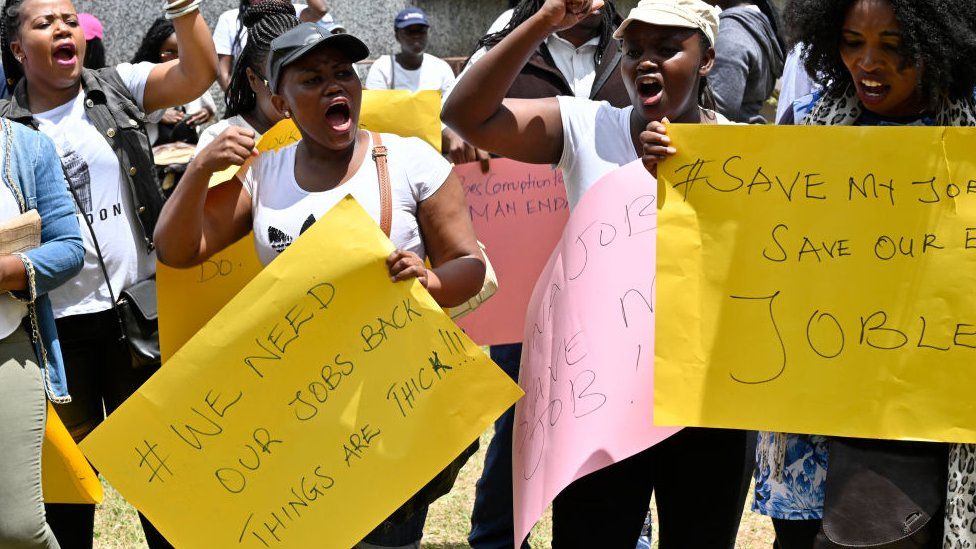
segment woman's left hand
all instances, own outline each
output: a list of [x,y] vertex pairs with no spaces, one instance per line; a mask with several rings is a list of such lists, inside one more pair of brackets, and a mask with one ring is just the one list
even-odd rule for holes
[[408,251],[397,249],[387,258],[387,265],[391,278],[395,283],[413,278],[417,278],[420,283],[427,289],[428,283],[428,271],[422,259],[415,253]]

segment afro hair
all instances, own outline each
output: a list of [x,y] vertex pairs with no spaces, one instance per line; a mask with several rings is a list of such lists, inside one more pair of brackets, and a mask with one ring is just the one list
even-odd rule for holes
[[[916,65],[923,68],[921,86],[928,100],[933,103],[946,96],[956,100],[972,96],[976,87],[976,12],[976,0],[887,0],[893,9],[902,34],[901,53],[907,65]],[[802,44],[806,71],[824,85],[828,94],[841,94],[853,84],[851,76],[843,62],[840,53],[843,26],[848,12],[859,0],[791,0],[784,13],[791,42]]]

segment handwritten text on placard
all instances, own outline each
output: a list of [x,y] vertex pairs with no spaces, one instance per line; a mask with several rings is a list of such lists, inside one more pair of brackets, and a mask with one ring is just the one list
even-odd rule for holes
[[936,128],[700,128],[674,126],[679,155],[660,168],[667,190],[659,234],[657,418],[667,424],[698,425],[879,438],[976,442],[976,418],[961,391],[976,379],[976,300],[971,291],[976,278],[976,172],[971,159],[976,136],[972,130]]
[[493,297],[458,323],[475,342],[492,345],[521,342],[523,335],[523,322],[533,287],[560,237],[569,215],[569,210],[565,187],[561,173],[550,166],[526,164],[507,159],[492,159],[490,173],[482,173],[478,162],[455,167],[464,188],[471,218],[478,238],[484,244],[498,280],[499,288]]
[[174,545],[181,547],[351,547],[453,460],[521,393],[448,318],[418,282],[391,284],[384,260],[393,247],[366,212],[348,196],[259,274],[166,363],[164,367],[82,444],[86,455],[128,500],[142,510]]
[[646,449],[673,434],[677,430],[654,428],[652,413],[653,389],[654,318],[653,301],[657,185],[639,161],[609,174],[586,193],[574,211],[532,295],[526,320],[520,382],[527,396],[517,405],[513,443],[513,478],[515,490],[515,547],[519,544],[557,494],[572,481]]

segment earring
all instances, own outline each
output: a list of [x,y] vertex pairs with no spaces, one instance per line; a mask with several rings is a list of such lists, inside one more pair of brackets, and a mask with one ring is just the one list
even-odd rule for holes
[[284,116],[287,118],[291,118],[291,114],[290,111],[286,110],[285,112],[284,110]]

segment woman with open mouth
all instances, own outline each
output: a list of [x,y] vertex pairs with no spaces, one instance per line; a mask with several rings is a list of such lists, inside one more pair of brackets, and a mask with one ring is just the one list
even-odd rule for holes
[[[457,83],[442,112],[442,119],[470,144],[499,155],[530,163],[556,164],[562,169],[571,207],[575,207],[585,192],[603,176],[640,158],[652,173],[661,159],[674,152],[662,121],[711,124],[729,122],[705,106],[711,105],[705,80],[715,60],[714,44],[718,29],[718,9],[700,0],[642,0],[613,35],[622,41],[621,71],[632,105],[622,109],[584,98],[505,99],[505,95],[525,63],[550,34],[570,27],[599,10],[604,2],[585,0],[547,0],[542,7],[486,53]],[[737,531],[746,440],[743,431],[708,429],[686,429],[661,444],[574,482],[556,497],[553,507],[553,547],[635,547],[654,491],[660,512],[661,547],[732,547]],[[708,505],[701,505],[699,494],[707,494]]]
[[[267,266],[346,195],[352,195],[383,229],[397,248],[386,260],[393,283],[416,278],[443,308],[460,305],[479,293],[485,277],[485,263],[476,240],[459,179],[448,162],[421,139],[371,133],[358,129],[363,87],[352,65],[368,56],[367,46],[350,34],[335,34],[315,23],[302,23],[272,41],[266,71],[275,108],[294,120],[302,140],[277,151],[267,151],[254,159],[244,174],[207,191],[212,174],[251,159],[255,144],[253,130],[230,126],[191,162],[180,184],[164,209],[155,235],[161,262],[177,267],[195,266],[253,231],[260,260]],[[440,493],[446,493],[473,447],[364,539],[357,547],[419,547],[429,503]],[[425,256],[433,267],[425,267]]]
[[[146,113],[188,103],[203,94],[215,79],[217,61],[209,30],[199,11],[200,0],[171,0],[165,12],[173,21],[181,59],[160,63],[123,64],[97,70],[83,69],[87,43],[75,8],[70,0],[5,0],[0,21],[3,66],[14,95],[0,105],[0,115],[42,131],[55,143],[78,211],[86,250],[83,270],[50,295],[73,401],[55,408],[75,440],[79,442],[159,368],[158,360],[137,363],[124,336],[116,301],[121,292],[154,277],[153,232],[163,201],[145,128]],[[47,518],[57,538],[73,547],[92,547],[94,505],[49,505]],[[164,547],[168,544],[145,519],[143,525],[151,547]]]
[[[976,447],[969,445],[831,438],[779,433],[761,433],[757,455],[755,511],[772,517],[780,548],[805,549],[812,547],[951,548],[976,546],[976,508],[974,504]],[[804,45],[805,69],[825,90],[797,100],[780,121],[786,124],[867,126],[971,126],[976,124],[976,103],[972,100],[976,79],[976,4],[969,0],[794,0],[785,13],[792,38]]]

